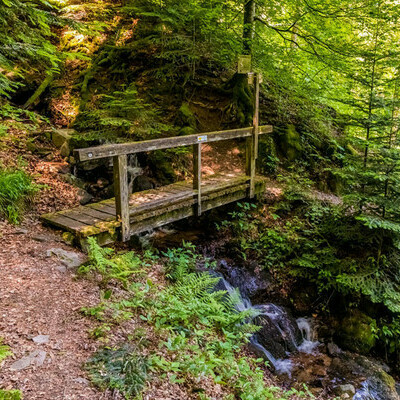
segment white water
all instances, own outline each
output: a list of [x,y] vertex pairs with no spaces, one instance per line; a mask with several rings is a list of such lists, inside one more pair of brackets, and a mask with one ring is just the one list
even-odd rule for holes
[[375,386],[368,379],[361,384],[361,387],[356,393],[353,397],[353,400],[383,400],[385,399],[381,396],[380,396],[379,392]]
[[[303,340],[299,345],[295,338],[295,332],[287,313],[283,308],[271,303],[260,305],[253,305],[249,299],[239,293],[238,289],[235,289],[231,284],[221,277],[223,283],[225,288],[231,295],[236,297],[238,301],[236,307],[237,311],[253,310],[256,316],[263,316],[269,319],[273,324],[286,342],[290,341],[292,347],[301,352],[308,353],[312,353],[320,343],[313,339],[312,325],[310,320],[305,318],[299,318],[296,322],[302,334]],[[273,356],[269,350],[259,343],[255,334],[250,340],[251,344],[267,358],[278,374],[286,374],[290,376],[293,365],[293,361],[289,359],[278,359]]]

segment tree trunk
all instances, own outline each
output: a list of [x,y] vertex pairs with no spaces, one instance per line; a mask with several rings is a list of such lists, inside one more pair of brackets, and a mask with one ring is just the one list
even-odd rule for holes
[[255,18],[256,4],[255,0],[251,0],[247,1],[245,0],[244,11],[243,37],[243,50],[244,54],[248,55],[252,55],[252,50],[254,38],[255,30]]

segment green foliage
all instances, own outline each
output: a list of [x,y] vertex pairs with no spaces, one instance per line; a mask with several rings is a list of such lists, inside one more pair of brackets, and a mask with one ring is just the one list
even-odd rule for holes
[[94,110],[83,110],[78,116],[74,124],[75,128],[80,131],[100,132],[107,137],[134,137],[138,139],[143,139],[151,137],[155,137],[170,130],[170,126],[164,123],[159,122],[159,113],[156,108],[152,107],[141,99],[134,84],[132,84],[127,87],[122,86],[121,90],[115,91],[109,95],[103,95]]
[[[276,387],[268,387],[264,381],[263,360],[240,356],[240,351],[257,328],[248,322],[254,314],[251,310],[239,312],[236,307],[239,297],[238,293],[230,294],[225,291],[216,290],[219,279],[208,272],[196,272],[196,263],[203,263],[206,268],[212,266],[209,261],[202,260],[191,243],[186,243],[180,248],[166,251],[163,259],[171,283],[167,287],[151,284],[148,279],[144,281],[140,274],[130,275],[126,278],[119,278],[124,284],[125,292],[121,299],[114,298],[108,289],[103,294],[103,301],[97,306],[83,311],[87,314],[95,317],[103,323],[98,327],[101,331],[104,327],[111,328],[114,321],[112,310],[122,312],[128,318],[138,318],[143,334],[131,336],[130,339],[135,341],[135,347],[127,346],[101,350],[88,362],[88,370],[91,378],[98,387],[116,389],[128,399],[139,394],[142,389],[150,371],[152,377],[161,380],[169,379],[171,383],[189,385],[194,383],[201,392],[200,398],[206,398],[206,386],[211,378],[215,384],[221,384],[228,390],[228,399],[239,398],[245,400],[270,399],[313,398],[308,391],[283,391]],[[91,242],[91,260],[96,259],[97,268],[92,264],[91,270],[103,274],[103,282],[110,282],[110,275],[114,273],[109,263],[118,263],[119,256],[113,256],[110,250],[100,250],[95,243]],[[145,335],[154,328],[159,341],[155,346],[148,347]],[[138,349],[146,347],[146,357],[142,356]],[[136,260],[137,254],[126,256],[128,260]],[[159,261],[146,254],[144,260]],[[133,261],[132,269],[136,269],[136,261]]]
[[14,354],[10,351],[9,346],[2,344],[2,340],[0,337],[0,363],[5,359],[8,357],[13,355]]
[[103,278],[103,283],[107,283],[110,280],[117,280],[121,281],[126,285],[128,284],[130,276],[137,274],[145,273],[149,265],[149,260],[154,260],[155,256],[148,252],[143,259],[133,252],[131,252],[114,256],[114,251],[108,248],[103,248],[98,245],[96,239],[92,237],[88,237],[89,251],[89,262],[83,265],[79,268],[79,272],[83,274],[87,274],[91,272],[99,273]]
[[31,201],[39,189],[39,187],[33,183],[31,177],[21,170],[2,170],[0,173],[0,215],[6,218],[10,223],[17,224],[21,221],[23,212]]
[[34,2],[23,0],[1,0],[0,5],[0,67],[2,71],[0,78],[0,95],[8,96],[19,87],[24,84],[24,80],[33,72],[39,72],[50,71],[59,72],[61,56],[56,47],[52,42],[53,34],[51,28],[55,26],[60,26],[60,21],[56,16],[55,1],[38,1]]
[[22,400],[22,392],[18,390],[4,390],[0,389],[0,400]]
[[140,394],[145,385],[148,378],[148,362],[146,357],[136,353],[134,349],[127,346],[116,348],[105,348],[96,352],[94,356],[86,363],[86,368],[90,377],[94,384],[104,390],[107,388],[111,389],[115,394],[120,393],[127,399],[131,399]]

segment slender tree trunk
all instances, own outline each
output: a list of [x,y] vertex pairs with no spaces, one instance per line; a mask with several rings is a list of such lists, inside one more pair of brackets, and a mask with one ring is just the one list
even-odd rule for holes
[[255,30],[255,20],[256,4],[255,0],[248,0],[250,1],[245,0],[244,11],[243,37],[243,52],[248,55],[252,55],[253,49],[253,45]]

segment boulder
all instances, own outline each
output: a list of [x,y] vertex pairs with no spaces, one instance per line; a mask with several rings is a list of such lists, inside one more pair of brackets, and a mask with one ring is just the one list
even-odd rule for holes
[[353,310],[341,321],[340,329],[337,333],[337,338],[339,345],[349,350],[362,354],[368,354],[375,344],[376,340],[375,334],[376,330],[376,321],[370,317],[358,310]]
[[257,325],[261,326],[261,328],[254,336],[255,340],[272,354],[274,357],[279,359],[287,357],[288,352],[295,352],[302,341],[302,334],[295,319],[290,314],[287,310],[282,307],[277,306],[273,304],[266,304],[253,307],[260,310],[260,315],[255,318],[253,322]]
[[278,134],[278,140],[279,146],[283,154],[288,161],[293,161],[299,158],[301,154],[302,150],[301,138],[300,134],[296,129],[295,125],[291,124]]

